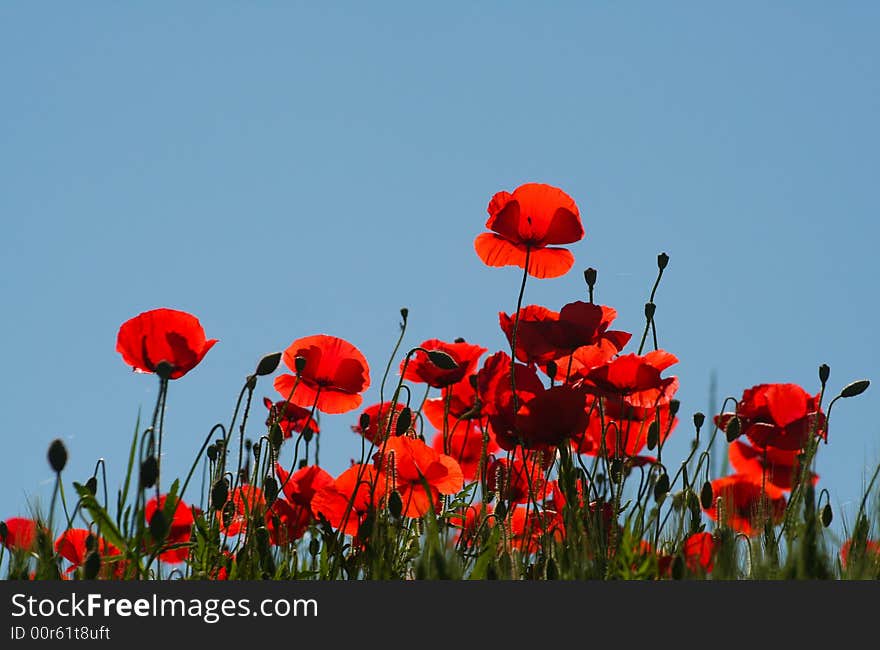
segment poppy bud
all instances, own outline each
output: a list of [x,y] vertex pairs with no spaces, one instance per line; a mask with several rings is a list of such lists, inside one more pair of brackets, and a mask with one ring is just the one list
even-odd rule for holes
[[819,368],[819,377],[821,385],[824,387],[828,380],[830,375],[830,367],[826,364],[821,364]]
[[304,441],[308,443],[309,442],[310,442],[314,435],[314,433],[311,428],[307,427],[302,431],[302,436]]
[[404,436],[408,431],[412,423],[412,410],[408,407],[404,407],[400,412],[396,421],[395,434],[397,436]]
[[408,316],[408,308],[404,307],[400,309],[400,313],[401,317],[403,320],[404,324],[406,323]]
[[454,339],[454,343],[464,343],[467,341],[462,337],[458,337]]
[[257,381],[257,375],[251,375],[247,377],[246,384],[246,388],[251,392],[255,390]]
[[280,448],[283,443],[284,438],[283,436],[283,432],[280,426],[276,423],[271,426],[269,433],[269,439],[270,443],[275,451],[277,452]]
[[821,514],[821,520],[824,527],[829,527],[832,522],[833,518],[833,513],[829,502],[824,507]]
[[739,418],[735,416],[730,419],[726,426],[725,431],[726,437],[728,442],[733,442],[737,438],[738,438],[741,432],[741,424]]
[[304,370],[306,366],[306,358],[300,355],[295,357],[294,366],[295,364],[295,370],[297,374],[301,374]]
[[8,526],[5,521],[0,520],[0,541],[5,543],[7,539],[8,533]]
[[556,362],[551,360],[547,362],[546,367],[546,373],[551,380],[551,381],[555,381],[558,370],[558,366],[557,366]]
[[165,380],[169,380],[174,369],[174,366],[170,363],[164,360],[158,363],[155,368],[155,372],[160,378]]
[[316,538],[312,538],[309,544],[309,552],[312,557],[317,556],[320,550],[320,541]]
[[275,478],[271,476],[266,476],[264,480],[263,489],[267,504],[274,502],[279,492],[279,487]]
[[660,426],[658,421],[655,420],[650,423],[647,435],[647,448],[652,451],[658,444],[659,440]]
[[864,392],[870,386],[870,381],[865,379],[866,380],[861,380],[855,381],[849,384],[841,391],[840,396],[844,398],[854,397]]
[[713,499],[714,495],[712,486],[710,482],[706,481],[703,485],[701,490],[700,497],[700,502],[703,509],[709,510],[713,504]]
[[141,488],[148,488],[155,485],[159,475],[159,467],[158,462],[155,456],[149,456],[141,463],[140,472],[140,482]]
[[669,403],[669,407],[670,415],[674,417],[679,410],[680,406],[680,400],[672,399]]
[[437,350],[426,351],[431,362],[439,368],[443,370],[453,370],[459,367],[458,366],[457,362],[447,353]]
[[661,271],[665,269],[668,264],[669,260],[669,256],[664,252],[663,252],[658,255],[657,260],[658,267]]
[[87,555],[84,565],[84,578],[90,580],[95,579],[98,575],[101,565],[101,558],[97,551],[93,551]]
[[623,461],[619,459],[614,459],[611,464],[609,469],[609,473],[611,478],[614,483],[619,482],[622,476],[623,472]]
[[362,540],[368,539],[372,531],[373,525],[373,515],[370,513],[364,518],[363,522],[359,525],[357,533],[358,538]]
[[699,431],[703,425],[705,420],[705,415],[700,412],[696,412],[693,416],[693,420],[695,428]]
[[227,500],[228,498],[229,485],[227,479],[224,477],[217,480],[212,487],[210,497],[211,495],[211,507],[215,509],[220,509]]
[[595,286],[597,279],[597,270],[591,267],[584,270],[584,278],[587,285],[591,289]]
[[670,486],[668,475],[665,472],[658,477],[654,487],[654,497],[656,504],[662,502],[669,490]]
[[307,467],[308,463],[306,459],[301,459],[298,463],[298,469],[303,469]]
[[370,418],[369,414],[365,412],[360,415],[359,422],[359,426],[362,432],[366,431],[370,424]]
[[94,496],[97,491],[97,481],[96,477],[92,476],[86,481],[85,486],[88,491]]
[[261,358],[256,369],[255,374],[259,376],[265,376],[274,372],[278,367],[281,361],[282,353],[280,352],[276,352],[268,354]]
[[59,473],[63,470],[66,465],[68,458],[68,454],[65,445],[61,439],[54,439],[50,445],[48,451],[48,460],[50,465],[54,472]]
[[217,447],[211,443],[206,450],[206,454],[210,461],[214,462],[217,458]]
[[157,509],[154,513],[150,520],[149,525],[150,534],[156,543],[161,543],[164,539],[168,531],[168,523],[162,509]]
[[687,505],[693,517],[699,517],[701,509],[701,504],[699,499],[696,494],[693,490],[687,490]]
[[647,302],[645,305],[644,311],[646,319],[650,321],[653,319],[656,309],[656,305],[652,302]]
[[388,502],[388,507],[389,511],[394,518],[399,519],[402,515],[403,509],[403,505],[401,497],[398,491],[391,492]]

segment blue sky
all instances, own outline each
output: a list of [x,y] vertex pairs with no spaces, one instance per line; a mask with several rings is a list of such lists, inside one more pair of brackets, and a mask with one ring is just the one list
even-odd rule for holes
[[[52,479],[44,454],[52,438],[63,437],[70,449],[69,479],[86,479],[99,456],[108,462],[111,491],[118,486],[138,409],[151,410],[156,392],[155,378],[132,374],[114,350],[118,325],[143,310],[164,306],[191,311],[218,342],[197,369],[171,386],[166,419],[166,472],[183,473],[211,425],[228,421],[241,383],[261,356],[317,332],[344,337],[364,351],[375,377],[364,404],[377,400],[379,379],[397,334],[400,307],[411,310],[406,345],[460,336],[496,351],[506,346],[496,318],[515,307],[519,270],[485,268],[472,250],[492,194],[533,180],[566,190],[579,204],[587,237],[572,247],[576,268],[562,279],[529,281],[525,301],[554,308],[586,296],[581,270],[598,268],[597,300],[619,310],[617,326],[639,335],[659,251],[672,257],[656,299],[660,346],[678,355],[683,422],[667,446],[671,457],[688,449],[690,413],[708,410],[710,375],[717,374],[719,400],[760,382],[793,382],[818,392],[817,365],[830,364],[832,394],[855,378],[877,379],[876,180],[880,151],[877,6],[870,3],[746,2],[727,7],[712,3],[453,3],[428,7],[407,3],[54,3],[11,2],[0,5],[0,220],[0,272],[4,318],[0,322],[2,436],[0,518],[26,513],[29,498],[48,503]],[[821,448],[817,469],[839,516],[852,519],[867,473],[880,459],[880,394],[873,388],[834,407],[829,444]],[[358,453],[353,414],[323,418],[322,462],[336,474]],[[256,395],[275,396],[269,381],[261,380]]]

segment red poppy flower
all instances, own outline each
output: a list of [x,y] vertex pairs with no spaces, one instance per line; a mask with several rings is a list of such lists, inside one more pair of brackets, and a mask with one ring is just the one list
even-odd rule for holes
[[[544,367],[548,361],[557,360],[558,371],[565,377],[569,365],[575,362],[568,358],[581,347],[591,346],[602,352],[601,359],[596,365],[609,360],[622,349],[631,338],[631,334],[621,331],[609,331],[608,328],[618,314],[613,308],[577,301],[566,305],[557,313],[536,304],[521,308],[517,327],[516,358],[525,363],[536,363]],[[511,344],[516,321],[516,316],[500,312],[499,317],[501,328]]]
[[306,466],[290,475],[277,463],[276,470],[286,500],[281,498],[275,500],[266,515],[267,525],[271,542],[276,545],[284,545],[302,537],[313,520],[311,502],[316,492],[325,486],[332,485],[334,480],[330,474],[318,466]]
[[453,430],[459,421],[465,421],[481,416],[480,407],[477,401],[477,392],[471,382],[476,380],[476,374],[471,374],[461,381],[445,388],[441,397],[428,399],[424,402],[422,413],[434,427],[444,431],[444,415],[447,410],[447,397],[448,399],[448,412],[446,424],[446,430]]
[[409,361],[405,360],[401,361],[400,372],[404,374],[402,379],[426,384],[436,388],[443,388],[457,383],[474,372],[478,359],[488,350],[480,346],[467,343],[463,341],[448,343],[434,338],[421,343],[419,347],[429,351],[440,351],[450,356],[456,362],[457,367],[453,369],[443,369],[436,365],[423,350],[417,350]]
[[282,400],[273,403],[270,398],[264,398],[264,404],[269,411],[266,423],[267,428],[277,423],[281,429],[284,438],[290,438],[294,432],[299,433],[309,430],[315,434],[320,432],[319,425],[311,416],[311,410],[307,408]]
[[[737,472],[751,476],[756,483],[766,482],[783,491],[790,491],[799,478],[799,450],[787,450],[770,447],[762,450],[751,446],[739,440],[735,440],[729,445],[728,452],[730,463]],[[811,473],[811,480],[814,485],[818,482],[818,475]]]
[[[870,560],[876,562],[880,562],[880,541],[870,540],[866,540],[865,543],[864,555]],[[849,562],[852,553],[853,539],[847,539],[842,545],[840,549],[840,556],[843,567],[846,568]]]
[[[716,548],[716,543],[712,534],[707,532],[700,532],[689,536],[685,541],[682,547],[682,554],[689,571],[698,575],[707,574],[713,571]],[[661,576],[671,577],[673,559],[673,555],[658,554],[658,571]]]
[[678,423],[678,418],[671,416],[668,403],[657,408],[647,409],[633,407],[616,400],[604,400],[601,415],[598,406],[595,402],[590,403],[587,409],[589,421],[583,434],[573,442],[578,453],[596,456],[602,454],[602,435],[604,422],[605,442],[605,452],[609,458],[637,458],[646,445],[651,425],[656,419],[658,423],[658,443],[663,443]]
[[[192,527],[195,521],[194,515],[200,512],[198,508],[188,506],[181,500],[177,500],[173,517],[170,523],[168,533],[163,543],[166,546],[185,544],[191,540]],[[189,554],[189,548],[184,546],[179,548],[172,548],[159,554],[159,559],[167,563],[179,563],[185,561]],[[158,508],[165,508],[166,495],[162,495],[158,500],[154,497],[145,504],[145,518],[148,525]]]
[[30,551],[35,545],[37,538],[37,522],[31,519],[18,517],[13,517],[5,521],[6,532],[1,541],[7,549],[18,551]]
[[455,494],[463,487],[464,481],[462,470],[458,463],[450,456],[436,451],[420,440],[406,437],[391,437],[385,442],[384,449],[374,456],[374,463],[389,479],[388,491],[398,491],[403,505],[402,515],[408,517],[420,517],[433,510],[437,513],[440,503],[439,498],[441,494]]
[[531,505],[521,505],[513,509],[509,522],[510,538],[512,547],[527,553],[535,553],[540,549],[544,538],[560,540],[564,537],[564,529],[555,513],[544,510],[536,511]]
[[[516,423],[519,440],[524,447],[531,449],[545,449],[559,445],[568,439],[581,436],[588,423],[586,408],[586,393],[582,390],[566,385],[558,385],[540,392],[521,405],[517,414]],[[505,445],[505,440],[499,438],[499,443],[503,448],[511,449]],[[506,443],[516,442],[507,438]]]
[[332,484],[324,486],[315,493],[311,502],[312,513],[318,518],[323,517],[336,529],[341,529],[345,533],[356,537],[360,526],[366,518],[375,508],[373,497],[374,493],[377,500],[383,496],[382,483],[385,477],[371,465],[354,464],[335,479]]
[[[360,419],[358,424],[351,426],[352,431],[362,436],[371,442],[378,445],[389,433],[396,436],[397,421],[400,414],[407,406],[402,403],[395,403],[392,410],[390,402],[377,403],[365,409],[362,414],[370,418],[366,429],[361,428]],[[407,434],[415,434],[415,418],[409,428]]]
[[479,477],[481,461],[485,463],[488,455],[497,451],[499,447],[492,434],[488,432],[484,447],[483,433],[479,426],[468,425],[453,428],[444,441],[443,432],[437,432],[432,442],[433,449],[440,453],[445,453],[457,461],[462,471],[465,480],[472,481]]
[[494,509],[492,504],[482,503],[477,503],[457,511],[450,513],[449,518],[450,525],[460,530],[455,541],[465,548],[475,544],[481,531],[485,529],[491,529],[494,525],[495,519],[492,515]]
[[264,494],[260,488],[247,484],[245,484],[233,489],[225,505],[217,511],[217,516],[220,523],[220,529],[225,535],[234,536],[245,532],[250,522],[257,521],[265,515],[266,505]]
[[369,367],[363,354],[354,346],[343,339],[326,335],[314,335],[295,340],[283,353],[283,362],[292,370],[296,370],[296,357],[303,357],[306,365],[300,374],[300,380],[295,391],[296,377],[289,374],[279,375],[274,382],[274,387],[282,396],[297,405],[311,408],[317,399],[317,409],[328,414],[344,413],[357,408],[362,402],[361,394],[370,386]]
[[271,505],[266,513],[266,526],[270,543],[276,546],[283,546],[291,543],[299,539],[305,534],[312,519],[312,514],[310,510],[278,497]]
[[760,517],[762,512],[774,524],[781,522],[786,505],[786,500],[782,492],[768,483],[764,488],[749,475],[735,474],[717,479],[711,482],[714,496],[712,507],[704,510],[712,520],[718,521],[717,500],[722,499],[727,525],[737,531],[749,536],[753,536],[762,532],[763,522]]
[[118,332],[116,349],[122,356],[124,361],[136,371],[146,373],[155,373],[158,365],[163,361],[171,365],[170,379],[180,378],[195,367],[218,339],[207,340],[202,326],[196,317],[186,312],[164,308],[144,312],[122,324]]
[[740,419],[740,433],[744,433],[756,447],[763,449],[769,447],[792,451],[804,448],[814,430],[820,437],[825,438],[825,416],[819,409],[819,395],[811,396],[799,385],[788,383],[761,384],[745,390],[735,413],[725,413],[715,418],[716,424],[724,431],[735,414]]
[[477,376],[477,389],[481,405],[481,413],[488,416],[489,423],[499,445],[506,449],[512,449],[519,439],[517,416],[513,409],[518,410],[526,402],[545,391],[545,387],[538,377],[535,368],[517,363],[514,367],[514,372],[516,391],[516,400],[511,385],[511,357],[503,352],[498,352],[487,359]]
[[639,408],[654,408],[670,401],[678,387],[678,377],[661,378],[661,372],[679,361],[674,355],[662,350],[657,350],[641,356],[634,354],[620,356],[606,364],[581,373],[582,385],[588,392],[601,397],[607,397],[611,402],[616,398],[631,406]]
[[96,547],[102,563],[99,575],[104,578],[121,578],[125,572],[125,563],[121,561],[113,561],[114,557],[121,556],[120,550],[102,538],[95,539],[91,531],[85,529],[71,528],[62,533],[55,542],[55,549],[56,553],[70,562],[71,566],[65,572],[71,573],[84,564],[90,551],[86,543],[90,537],[96,542]]
[[494,232],[479,234],[475,240],[475,248],[478,255],[485,264],[492,267],[513,266],[525,268],[528,253],[528,274],[538,278],[551,278],[563,275],[573,266],[574,258],[570,251],[555,246],[573,243],[582,239],[584,235],[578,208],[573,199],[560,189],[546,184],[529,183],[517,187],[512,194],[505,191],[497,192],[490,201],[487,209],[489,216],[485,227]]

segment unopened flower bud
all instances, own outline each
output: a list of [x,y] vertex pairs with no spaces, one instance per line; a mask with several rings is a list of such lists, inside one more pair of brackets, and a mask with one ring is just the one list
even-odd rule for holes
[[738,438],[741,432],[741,424],[740,420],[736,415],[728,421],[725,430],[726,437],[728,442],[733,442],[737,438]]
[[830,504],[827,502],[822,511],[821,516],[821,520],[824,527],[829,527],[832,522],[833,518],[833,513]]
[[212,487],[210,497],[211,495],[211,507],[218,511],[228,499],[229,489],[229,485],[227,479],[224,477],[217,480]]
[[94,496],[96,494],[98,485],[96,477],[92,476],[86,481],[85,486],[88,491]]
[[266,355],[260,360],[256,369],[255,374],[259,376],[265,376],[275,372],[279,365],[282,357],[282,352],[275,352]]
[[409,430],[412,423],[412,410],[408,407],[404,407],[400,412],[397,418],[395,430],[395,436],[405,436]]
[[828,380],[830,375],[830,367],[826,364],[821,364],[819,367],[819,372],[818,372],[821,385],[824,387]]
[[868,379],[855,381],[849,384],[841,391],[840,396],[846,398],[857,396],[864,392],[870,386],[870,381]]
[[156,543],[160,543],[164,540],[168,530],[168,523],[162,509],[157,509],[154,513],[150,520],[149,525],[150,534]]
[[141,488],[148,488],[155,485],[159,475],[159,467],[158,462],[155,456],[149,456],[141,463],[140,472],[140,484]]
[[705,415],[700,412],[696,412],[693,416],[694,425],[697,431],[701,429],[704,423],[705,419]]
[[664,252],[663,252],[658,255],[657,260],[658,267],[661,271],[665,269],[668,264],[669,260],[669,256]]
[[706,480],[702,487],[700,495],[700,503],[703,509],[709,510],[713,504],[713,499],[714,495],[712,486],[710,482]]
[[66,465],[68,458],[68,454],[65,445],[61,439],[54,439],[50,445],[47,454],[49,463],[54,472],[59,473],[63,470]]
[[591,290],[595,285],[597,280],[597,270],[591,267],[584,270],[584,278],[586,283]]
[[439,368],[443,370],[453,370],[458,368],[458,363],[447,353],[437,350],[429,350],[427,354],[431,362]]
[[652,302],[646,302],[644,312],[647,320],[652,320],[655,314],[656,310],[656,305]]
[[295,370],[297,374],[301,374],[304,370],[307,362],[305,357],[298,355],[294,359]]

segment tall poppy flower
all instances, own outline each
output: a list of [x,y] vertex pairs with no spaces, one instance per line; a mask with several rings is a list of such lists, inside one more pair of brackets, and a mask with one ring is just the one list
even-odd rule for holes
[[538,377],[535,368],[518,363],[514,363],[514,375],[516,391],[515,397],[511,382],[511,357],[502,351],[488,357],[477,375],[477,388],[483,414],[488,416],[489,424],[500,446],[511,450],[519,438],[517,416],[520,406],[546,390]]
[[276,464],[276,470],[285,499],[275,499],[266,516],[268,529],[272,543],[276,545],[283,545],[302,537],[313,520],[312,501],[316,493],[323,488],[334,483],[333,477],[323,469],[316,465],[304,467],[291,474],[285,471],[280,464]]
[[712,506],[704,511],[713,521],[719,521],[719,514],[717,510],[717,499],[722,500],[727,525],[739,532],[751,537],[761,532],[763,524],[761,514],[775,524],[781,522],[786,506],[786,500],[781,490],[769,484],[763,486],[752,477],[744,474],[736,474],[715,479],[711,482],[714,498]]
[[91,549],[89,545],[90,537],[101,559],[101,565],[100,576],[106,578],[121,578],[125,571],[125,563],[114,559],[121,555],[121,551],[103,538],[96,538],[88,529],[72,528],[63,532],[57,539],[55,543],[55,550],[58,555],[72,563],[65,573],[71,573],[84,564]]
[[[199,512],[198,508],[188,506],[182,500],[178,500],[163,544],[167,546],[176,546],[188,543],[191,538],[192,527],[195,521],[194,514]],[[177,548],[172,548],[159,553],[159,559],[167,563],[180,563],[186,560],[190,549],[184,545]],[[162,495],[159,499],[154,497],[145,504],[145,518],[148,524],[157,510],[165,508],[166,495]]]
[[662,350],[657,350],[641,356],[634,354],[620,356],[605,364],[580,373],[581,385],[589,392],[597,396],[621,400],[626,404],[639,408],[654,408],[670,401],[678,387],[678,377],[661,378],[661,372],[678,361],[677,356]]
[[[419,347],[424,349],[417,350],[409,361],[405,360],[401,362],[400,370],[405,380],[424,383],[436,388],[443,388],[459,382],[475,371],[477,362],[482,354],[486,352],[486,348],[461,341],[450,343],[435,339],[431,339],[422,342]],[[450,369],[442,368],[435,364],[424,350],[444,352],[455,361],[457,367]]]
[[497,492],[501,499],[508,500],[514,503],[525,503],[530,500],[539,501],[543,499],[552,488],[546,480],[545,473],[553,459],[540,452],[527,452],[524,456],[518,453],[510,462],[505,458],[491,459],[487,468],[487,487],[490,492]]
[[[708,532],[699,532],[689,536],[682,545],[681,552],[688,570],[696,574],[711,573],[714,567],[715,554],[717,549],[717,545],[712,534]],[[658,570],[661,576],[671,577],[674,555],[658,554]]]
[[329,414],[344,413],[357,408],[362,402],[362,394],[370,385],[369,367],[363,354],[352,344],[340,338],[322,334],[301,338],[295,341],[284,351],[283,360],[287,367],[296,372],[296,357],[303,357],[305,364],[299,375],[300,380],[294,392],[296,377],[290,374],[279,375],[274,382],[274,387],[283,397],[300,406],[311,407],[317,401],[316,409]]
[[548,361],[555,360],[560,371],[565,374],[574,361],[568,358],[581,347],[591,346],[604,353],[599,363],[609,360],[624,347],[632,335],[626,332],[607,329],[618,315],[613,308],[580,301],[565,304],[558,313],[538,305],[530,305],[520,309],[518,324],[515,314],[498,313],[500,325],[509,343],[513,342],[513,325],[517,325],[516,358],[525,363],[535,363],[545,366]]
[[[790,491],[800,477],[799,450],[788,450],[769,447],[763,450],[749,445],[740,440],[733,440],[728,448],[728,457],[733,468],[739,473],[749,475],[758,483],[765,481],[769,484],[783,491]],[[810,479],[813,484],[818,482],[819,476],[811,472]]]
[[821,437],[825,437],[825,415],[819,410],[819,395],[811,396],[800,386],[790,383],[759,384],[745,390],[741,399],[737,404],[736,413],[724,413],[714,419],[721,430],[726,428],[735,415],[740,419],[740,433],[746,435],[756,447],[763,449],[769,447],[792,451],[804,448],[810,437],[814,432]]
[[37,522],[32,519],[19,517],[15,517],[5,520],[5,532],[0,540],[7,549],[14,550],[28,551],[32,549],[36,542],[38,529]]
[[267,428],[277,423],[281,430],[284,438],[290,438],[294,432],[299,433],[308,430],[317,435],[320,431],[319,425],[311,416],[310,409],[282,400],[273,403],[271,399],[264,397],[264,405],[269,411],[266,422]]
[[383,472],[389,481],[388,491],[398,491],[403,505],[402,515],[408,517],[420,517],[432,510],[437,511],[441,494],[455,494],[463,487],[464,481],[462,469],[452,457],[436,451],[418,439],[396,436],[388,439],[384,444],[383,450],[374,455],[374,462],[377,468]]
[[490,201],[487,208],[489,216],[485,227],[493,232],[479,234],[475,240],[475,251],[485,264],[492,267],[515,266],[525,269],[528,258],[527,274],[537,278],[553,278],[565,274],[573,265],[574,257],[569,250],[556,246],[574,243],[582,239],[584,232],[578,208],[574,200],[562,190],[551,185],[536,183],[527,183],[516,188],[513,193],[502,191],[495,194]]
[[135,371],[145,373],[155,373],[161,361],[171,365],[169,379],[178,379],[194,368],[217,341],[217,339],[206,339],[205,333],[198,319],[188,312],[164,308],[144,312],[123,323],[118,332],[116,349],[122,356],[125,363],[133,367]]
[[[588,418],[586,410],[586,393],[581,389],[566,385],[558,385],[542,391],[521,405],[517,414],[516,422],[519,439],[527,449],[546,449],[560,445],[566,440],[580,436],[588,425]],[[499,441],[502,446],[509,449],[503,442]],[[516,443],[512,439],[508,443]]]
[[325,518],[335,529],[340,529],[346,534],[356,536],[361,525],[375,508],[374,496],[377,500],[383,495],[382,484],[384,476],[371,465],[354,464],[337,477],[332,483],[317,490],[311,501],[311,509],[316,518]]

